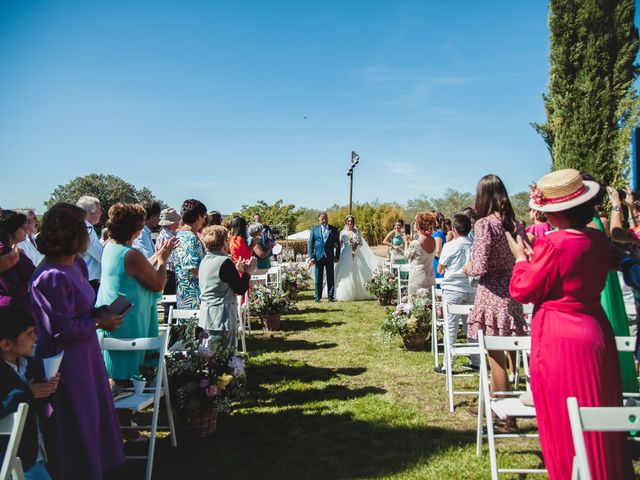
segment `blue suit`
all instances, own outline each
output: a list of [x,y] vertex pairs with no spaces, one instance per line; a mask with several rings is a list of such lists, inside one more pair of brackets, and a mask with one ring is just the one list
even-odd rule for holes
[[321,225],[317,225],[312,228],[308,242],[308,250],[310,259],[315,260],[315,297],[316,301],[320,300],[322,294],[324,273],[326,270],[328,293],[328,298],[333,301],[334,295],[334,262],[339,261],[340,251],[340,244],[339,233],[336,227],[329,225],[326,226],[326,233],[323,235],[323,230]]

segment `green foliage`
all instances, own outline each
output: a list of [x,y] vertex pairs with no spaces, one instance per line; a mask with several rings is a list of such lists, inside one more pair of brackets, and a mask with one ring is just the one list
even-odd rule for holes
[[385,299],[385,297],[392,297],[397,294],[397,282],[396,277],[393,273],[386,269],[377,268],[373,273],[372,277],[364,286],[367,291],[379,299]]
[[[356,224],[363,236],[369,244],[374,245],[380,244],[388,232],[392,230],[397,219],[404,217],[404,212],[401,206],[395,203],[373,203],[353,204],[352,213],[356,219]],[[329,216],[329,222],[340,230],[342,229],[345,219],[349,213],[348,206],[342,206],[334,205],[327,211]]]
[[[80,197],[84,195],[92,196],[99,199],[102,207],[102,215],[100,221],[100,225],[104,224],[108,217],[108,210],[114,204],[119,202],[130,203],[139,203],[148,199],[156,199],[151,191],[145,187],[138,189],[133,185],[114,175],[94,174],[90,174],[85,176],[75,178],[65,185],[59,185],[51,195],[49,200],[44,204],[48,209],[57,203],[64,202],[75,204]],[[161,201],[162,209],[167,206]]]
[[319,223],[317,218],[321,210],[306,208],[302,207],[297,210],[298,220],[296,225],[295,232],[298,232],[306,230]]
[[258,286],[250,292],[251,293],[249,306],[251,315],[260,316],[281,314],[285,312],[289,309],[289,298],[286,294],[275,289],[270,289],[263,286]]
[[469,207],[475,203],[475,195],[467,192],[460,192],[451,188],[447,188],[441,197],[435,198],[431,198],[431,202],[433,206],[433,210],[439,210],[446,218],[450,218],[465,208]]
[[280,283],[282,291],[290,300],[294,299],[299,291],[310,287],[311,280],[311,276],[308,268],[300,264],[292,264],[289,266],[283,266],[280,275]]
[[[294,211],[296,207],[292,204],[284,204],[283,200],[279,200],[271,205],[261,200],[253,205],[242,205],[240,212],[234,212],[231,216],[241,216],[245,218],[248,224],[252,223],[254,214],[261,214],[263,223],[270,225],[275,233],[279,233],[279,238],[295,233],[298,219],[299,213]],[[287,226],[287,231],[276,232],[274,226]]]
[[638,52],[638,32],[634,24],[635,0],[551,0],[549,18],[551,47],[550,58],[551,63],[549,93],[543,96],[547,117],[546,124],[532,124],[547,144],[552,160],[552,169],[571,168],[590,173],[604,183],[621,186],[625,183],[631,130],[638,122],[640,106],[634,82],[638,73],[638,66],[634,63]]
[[431,332],[432,313],[431,294],[429,290],[423,288],[418,290],[412,298],[403,303],[399,303],[395,309],[388,309],[387,313],[381,325],[381,330],[384,336],[388,339],[398,336],[404,336],[419,333],[427,333]]
[[529,222],[529,213],[530,209],[529,204],[530,197],[528,192],[523,191],[510,196],[510,198],[517,220]]

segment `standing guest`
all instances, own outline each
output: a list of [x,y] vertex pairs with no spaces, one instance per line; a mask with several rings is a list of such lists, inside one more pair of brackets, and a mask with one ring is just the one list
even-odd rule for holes
[[[7,306],[11,305],[31,312],[31,307],[28,294],[29,290],[29,282],[36,267],[24,253],[19,252],[19,260],[14,266],[0,273],[0,306]],[[2,210],[0,214],[0,254],[5,255],[11,252],[14,247],[25,240],[27,217],[23,214],[10,210]]]
[[[545,212],[558,231],[537,239],[533,251],[519,237],[517,241],[507,234],[516,261],[509,289],[515,299],[536,304],[532,325],[531,384],[544,460],[550,479],[571,479],[574,451],[566,401],[566,397],[576,397],[581,407],[613,407],[622,405],[622,389],[619,364],[614,334],[600,303],[600,293],[603,289],[608,275],[610,252],[607,237],[601,232],[587,227],[594,214],[592,203],[600,188],[597,182],[584,181],[577,170],[565,169],[553,172],[541,178],[532,190],[531,208]],[[616,432],[586,432],[584,436],[593,478],[604,479],[633,478],[632,464],[628,455],[625,434]]]
[[548,223],[546,213],[531,209],[529,213],[529,217],[532,224],[526,228],[526,230],[528,237],[531,242],[534,242],[536,238],[542,237],[553,230],[553,227]]
[[461,210],[460,214],[464,215],[468,217],[471,223],[471,230],[468,236],[473,241],[475,237],[474,233],[474,229],[475,223],[477,219],[477,215],[474,207],[469,206]]
[[[475,225],[475,237],[470,262],[465,268],[466,275],[473,277],[480,277],[473,309],[468,318],[468,336],[475,340],[480,329],[486,336],[508,336],[525,335],[526,329],[522,305],[510,297],[509,286],[514,259],[504,232],[516,233],[515,215],[504,184],[497,175],[487,175],[480,180],[477,186],[475,209],[479,218]],[[491,377],[491,391],[510,391],[506,365],[506,357],[504,351],[489,351],[489,358]],[[496,422],[498,429],[507,432],[513,432],[517,429],[515,419],[509,419],[504,422]],[[510,363],[515,366],[515,355]],[[520,235],[526,236],[523,230]]]
[[447,240],[446,231],[447,229],[446,224],[446,220],[443,214],[438,211],[434,211],[433,213],[435,217],[436,226],[436,230],[432,235],[436,243],[435,255],[433,259],[433,266],[435,278],[443,278],[442,274],[438,273],[437,268],[438,263],[441,251]]
[[[124,317],[124,322],[119,329],[111,333],[105,332],[104,337],[124,338],[153,337],[158,336],[158,321],[157,302],[166,282],[166,261],[176,241],[175,237],[159,245],[158,251],[149,259],[145,258],[142,252],[132,247],[133,240],[138,237],[144,225],[146,214],[141,205],[118,203],[110,207],[106,225],[109,230],[110,241],[104,249],[101,284],[97,299],[97,304],[110,304],[121,294],[134,306]],[[139,368],[144,362],[145,351],[120,352],[116,351],[103,351],[108,377],[119,382],[127,382],[140,373]],[[158,265],[157,271],[153,265]]]
[[248,263],[252,256],[252,250],[249,246],[246,240],[248,234],[246,221],[243,217],[235,216],[230,223],[230,252],[234,265],[240,259],[241,259]]
[[[444,246],[439,260],[438,269],[440,273],[444,274],[441,285],[443,302],[451,305],[474,304],[476,288],[472,279],[466,276],[464,272],[464,266],[470,262],[473,242],[468,236],[471,230],[471,222],[468,217],[462,214],[458,214],[453,217],[452,228],[454,238]],[[446,326],[448,330],[449,348],[456,342],[459,323],[462,321],[465,334],[467,334],[467,325],[466,316],[455,314],[449,314],[446,318]],[[469,369],[479,370],[479,355],[472,355]],[[446,373],[445,364],[434,368],[435,373]],[[453,357],[449,356],[450,365]]]
[[140,234],[133,242],[132,247],[140,251],[149,260],[155,253],[155,249],[152,238],[152,229],[157,227],[160,218],[161,208],[160,203],[154,200],[145,200],[140,204],[146,213],[145,223]]
[[78,199],[76,205],[84,210],[86,213],[85,223],[89,238],[88,246],[86,251],[82,253],[82,258],[85,260],[89,274],[89,281],[96,294],[98,290],[101,274],[101,260],[103,251],[103,247],[94,228],[100,221],[102,213],[101,205],[99,199],[89,196],[83,196]]
[[243,259],[238,259],[235,266],[229,256],[229,236],[226,228],[218,225],[207,227],[203,232],[203,242],[207,252],[200,265],[199,274],[199,285],[202,293],[199,320],[199,326],[208,331],[208,333],[222,337],[225,345],[232,349],[236,348],[237,330],[239,321],[236,295],[244,295],[248,289],[250,277],[249,273],[243,274],[245,265]]
[[104,247],[109,240],[108,229],[105,227],[103,227],[101,233],[100,238],[100,242],[103,247]]
[[[274,244],[270,243],[264,244],[265,239],[264,234],[265,227],[260,223],[253,223],[248,227],[249,247],[257,260],[256,267],[258,271],[262,270],[264,272],[271,267],[269,256],[270,258],[271,253]],[[269,242],[268,238],[266,241]]]
[[37,245],[35,240],[35,236],[37,227],[37,217],[35,211],[32,209],[16,209],[15,212],[24,214],[27,218],[27,222],[25,226],[25,232],[26,236],[24,240],[17,245],[31,261],[36,267],[44,257],[37,249]]
[[212,226],[221,225],[222,223],[222,215],[217,211],[214,210],[207,213],[207,226]]
[[174,263],[176,282],[177,308],[182,309],[198,309],[200,304],[200,292],[198,280],[198,270],[205,253],[204,248],[197,234],[206,219],[207,211],[206,206],[201,202],[195,199],[184,200],[181,209],[181,214],[183,226],[178,229],[176,237],[178,241],[175,251]]
[[[45,378],[42,360],[31,357],[37,337],[35,333],[33,316],[26,311],[10,307],[1,307],[0,312],[0,418],[17,411],[19,403],[25,403],[29,406],[18,453],[24,472],[26,480],[52,480],[45,466],[46,458],[46,447],[42,428],[48,413],[45,402],[56,391],[60,378],[59,372],[51,379]],[[0,455],[6,453],[0,445]]]
[[445,221],[446,231],[446,242],[448,242],[456,238],[454,233],[453,230],[452,223],[450,219],[446,219]]
[[122,323],[122,317],[109,314],[106,306],[95,308],[95,293],[89,283],[86,264],[78,254],[86,250],[89,239],[85,223],[86,211],[72,204],[60,203],[53,206],[44,216],[40,233],[37,240],[39,250],[46,256],[34,273],[31,286],[31,297],[34,307],[37,334],[36,357],[45,359],[65,351],[60,367],[61,381],[52,400],[53,413],[51,419],[52,448],[48,452],[48,466],[54,478],[67,479],[102,479],[104,472],[125,463],[121,436],[104,362],[96,333],[97,328],[112,331]]
[[325,271],[327,278],[327,294],[329,303],[334,301],[334,263],[338,262],[340,258],[340,240],[339,233],[336,227],[328,224],[328,216],[326,212],[322,212],[318,215],[319,225],[313,227],[308,241],[308,251],[311,262],[315,267],[315,301],[319,302],[321,298],[323,289],[323,278]]
[[420,212],[416,215],[414,227],[419,236],[416,240],[410,240],[407,236],[406,241],[404,256],[409,262],[408,291],[409,295],[413,295],[421,288],[431,289],[435,282],[433,267],[433,258],[435,254],[436,247],[436,243],[432,236],[432,232],[436,226],[436,220],[434,215],[429,212]]
[[274,236],[270,227],[262,222],[262,218],[260,214],[256,214],[253,216],[254,224],[261,224],[263,228],[257,242],[257,246],[254,246],[254,253],[257,258],[257,262],[256,266],[258,270],[264,269],[268,269],[271,267],[271,263],[270,259],[273,255],[272,251],[275,244]]
[[20,251],[16,244],[6,253],[0,255],[0,273],[5,271],[13,267],[19,262],[20,258]]
[[387,234],[383,240],[383,244],[389,247],[389,257],[391,265],[398,264],[406,264],[407,262],[406,258],[404,258],[405,234],[405,224],[403,219],[397,219],[394,226],[394,229]]
[[[181,221],[180,215],[172,207],[162,210],[158,224],[161,228],[156,241],[156,254],[164,243],[175,237],[177,229]],[[166,260],[166,273],[167,279],[165,287],[163,291],[164,295],[176,295],[176,284],[174,260],[175,254],[173,251]],[[164,309],[165,319],[168,318],[168,314],[170,306],[170,303],[164,303]]]

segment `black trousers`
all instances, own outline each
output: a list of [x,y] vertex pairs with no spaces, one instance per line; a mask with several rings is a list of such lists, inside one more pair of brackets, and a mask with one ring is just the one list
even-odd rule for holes
[[[167,277],[167,281],[164,288],[163,293],[165,295],[176,295],[176,283],[175,272],[170,270],[166,270]],[[165,322],[168,318],[170,305],[176,307],[176,303],[165,303],[163,307],[164,311]]]
[[315,300],[320,300],[322,296],[324,274],[326,270],[327,282],[327,286],[328,298],[333,301],[334,297],[334,262],[326,257],[321,258],[323,259],[316,260],[315,267]]

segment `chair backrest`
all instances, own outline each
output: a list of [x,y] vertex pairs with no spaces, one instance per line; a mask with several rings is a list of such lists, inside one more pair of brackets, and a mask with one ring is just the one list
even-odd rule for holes
[[169,312],[167,323],[172,324],[180,323],[179,320],[184,320],[199,319],[199,310],[195,309],[176,309],[171,305]]
[[531,336],[512,336],[508,337],[494,336],[485,336],[481,330],[478,334],[478,340],[481,351],[495,351],[493,350],[502,351],[529,351],[531,348]]
[[280,273],[280,267],[278,266],[272,266],[268,269],[267,274],[272,275],[276,275]]
[[25,403],[20,403],[16,412],[8,415],[0,419],[0,436],[9,436],[7,447],[0,470],[0,480],[10,480],[13,476],[14,468],[17,472],[18,478],[24,478],[23,475],[21,463],[17,455],[18,449],[20,445],[22,434],[28,411],[29,405]]
[[616,336],[615,339],[618,352],[635,352],[636,346],[636,336],[630,336],[628,337],[624,336]]
[[177,296],[175,295],[163,295],[159,301],[158,303],[162,304],[171,303],[176,303],[177,301]]
[[261,283],[266,284],[268,280],[268,276],[265,272],[265,274],[259,274],[251,275],[250,282],[252,284],[256,284]]
[[592,431],[615,432],[640,431],[640,407],[579,407],[576,397],[567,397],[567,405],[575,453],[574,462],[574,473],[579,475],[572,477],[582,480],[591,480],[591,476],[586,448],[584,438],[584,432]]
[[528,304],[523,304],[523,312],[525,315],[529,315],[533,314],[534,306],[534,305],[530,303]]
[[452,315],[463,315],[467,316],[470,314],[474,304],[449,304],[445,302],[443,303],[444,307],[445,315],[451,314]]

